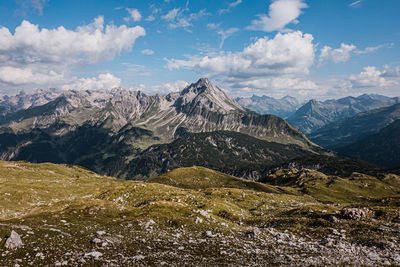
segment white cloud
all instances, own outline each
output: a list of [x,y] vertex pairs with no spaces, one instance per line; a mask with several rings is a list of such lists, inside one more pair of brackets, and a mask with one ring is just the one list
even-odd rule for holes
[[220,28],[218,27],[222,24],[220,23],[208,23],[207,26],[207,28],[211,29],[215,29]]
[[348,79],[351,83],[353,87],[373,87],[377,88],[388,87],[399,86],[400,84],[398,79],[391,79],[388,77],[394,77],[398,78],[398,77],[386,74],[390,73],[396,73],[396,68],[393,72],[389,69],[380,71],[374,66],[368,66],[363,68],[363,72],[359,74],[355,75],[350,75]]
[[269,14],[262,14],[258,15],[258,19],[252,21],[251,25],[246,28],[252,30],[270,32],[284,29],[284,27],[290,23],[297,23],[297,19],[301,13],[301,9],[309,7],[301,0],[274,0],[269,7]]
[[21,68],[15,67],[5,66],[0,68],[0,83],[8,85],[13,87],[17,86],[32,85],[37,86],[41,86],[51,84],[57,84],[64,81],[65,78],[63,74],[56,73],[55,71],[47,71],[36,72],[30,68]]
[[149,49],[145,49],[141,50],[141,53],[147,55],[153,55],[154,53],[154,51]]
[[340,48],[334,49],[333,49],[329,46],[325,46],[321,49],[321,53],[319,57],[319,64],[321,64],[325,61],[330,60],[336,63],[342,62],[346,62],[351,56],[351,52],[355,51],[356,50],[356,46],[352,44],[348,45],[350,44],[341,43]]
[[133,20],[135,22],[140,21],[142,17],[142,16],[138,9],[132,8],[126,8],[126,9],[130,15],[130,17],[127,17],[123,19],[127,22],[131,20]]
[[179,11],[180,11],[180,8],[176,8],[172,9],[166,14],[160,17],[165,20],[170,20],[170,21],[174,20],[177,16]]
[[41,28],[25,20],[17,27],[13,33],[6,27],[0,27],[0,83],[2,91],[11,91],[17,89],[23,89],[30,90],[37,86],[44,87],[63,87],[68,85],[74,88],[89,86],[94,88],[115,86],[120,83],[119,79],[109,73],[102,74],[95,78],[79,78],[68,76],[72,69],[83,64],[92,64],[111,59],[123,52],[131,50],[137,38],[145,35],[145,30],[139,26],[133,27],[109,25],[104,25],[104,18],[100,15],[92,23],[78,27],[73,31],[62,26],[51,29]]
[[98,77],[86,78],[78,78],[74,77],[70,78],[66,77],[63,73],[58,73],[54,71],[35,71],[30,68],[20,68],[10,67],[0,67],[0,84],[5,85],[9,88],[21,88],[34,89],[31,87],[58,87],[65,90],[69,89],[78,90],[94,89],[111,88],[120,86],[121,80],[110,73],[99,74]]
[[222,9],[221,9],[217,12],[220,14],[228,13],[234,8],[238,5],[242,3],[242,0],[236,0],[236,1],[229,3],[228,8]]
[[218,31],[218,34],[221,35],[221,39],[219,47],[221,49],[223,47],[224,41],[235,33],[239,31],[239,28],[230,28],[230,29],[223,31],[225,30],[222,30]]
[[355,54],[361,55],[362,54],[366,54],[375,52],[380,49],[385,48],[392,48],[394,45],[394,43],[385,43],[387,44],[383,44],[371,47],[366,47],[366,48],[362,50],[358,50],[358,48],[355,52]]
[[171,69],[189,68],[203,75],[219,79],[224,88],[231,88],[231,94],[236,95],[248,95],[257,92],[268,93],[278,95],[290,93],[293,95],[308,95],[321,93],[323,90],[310,80],[303,77],[309,73],[309,68],[313,65],[314,59],[314,47],[312,35],[298,32],[281,33],[277,33],[274,38],[270,39],[266,37],[256,40],[251,44],[239,52],[228,52],[212,53],[205,56],[189,56],[186,60],[176,59],[167,59],[167,68]]
[[354,7],[355,8],[360,6],[362,2],[362,0],[358,0],[356,1],[355,1],[349,4],[349,7]]
[[155,20],[155,19],[154,15],[148,15],[150,16],[146,17],[145,21],[146,21],[150,22]]
[[23,16],[25,16],[27,12],[32,11],[36,12],[40,15],[43,15],[43,10],[44,6],[48,0],[20,0],[16,3],[20,5],[22,9],[17,11],[21,12]]
[[1,62],[20,64],[32,64],[36,63],[47,64],[69,64],[81,62],[90,63],[94,63],[111,59],[116,55],[122,52],[131,50],[136,39],[145,35],[145,31],[142,27],[138,26],[130,28],[124,25],[118,27],[113,25],[106,25],[104,28],[104,18],[100,16],[95,19],[93,23],[79,27],[75,30],[69,30],[61,26],[54,29],[38,28],[40,27],[25,20],[15,30],[14,35],[5,27],[0,27],[0,56],[7,59]]
[[367,47],[362,50],[358,49],[355,45],[349,44],[341,43],[340,47],[335,49],[329,46],[324,46],[321,51],[319,58],[319,66],[328,61],[333,61],[334,63],[338,63],[347,62],[351,56],[372,53],[382,48],[390,48],[394,45],[393,43],[383,44],[371,47]]
[[103,89],[108,89],[116,87],[120,87],[121,84],[121,80],[110,73],[106,73],[98,75],[98,77],[86,78],[75,79],[75,80],[69,83],[60,86],[61,89],[66,90],[85,90],[92,89],[90,90]]
[[190,32],[189,27],[193,26],[192,21],[196,21],[202,17],[210,14],[206,12],[206,9],[203,9],[196,13],[184,14],[184,12],[190,10],[187,8],[182,10],[179,8],[175,8],[171,10],[166,14],[160,17],[165,20],[170,21],[169,25],[168,23],[169,28],[174,29],[179,28],[183,28],[187,31]]
[[271,75],[282,75],[295,74],[299,75],[308,74],[309,68],[313,63],[314,57],[314,51],[313,38],[311,34],[304,34],[299,31],[283,34],[278,32],[272,40],[266,37],[257,40],[240,52],[225,52],[215,55],[201,57],[197,56],[190,56],[187,60],[171,59],[167,59],[167,66],[170,70],[174,69],[185,68],[193,69],[205,72],[212,76],[220,76],[244,78]]
[[149,87],[142,85],[139,86],[141,90],[147,93],[152,94],[167,94],[171,92],[176,92],[180,91],[190,84],[186,81],[182,80],[178,80],[173,82],[168,82],[156,85]]

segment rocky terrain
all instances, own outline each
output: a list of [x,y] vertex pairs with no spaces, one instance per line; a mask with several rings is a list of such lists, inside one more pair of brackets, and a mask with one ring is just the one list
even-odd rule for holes
[[348,177],[329,176],[317,171],[290,169],[282,170],[265,177],[263,184],[238,178],[200,167],[177,169],[147,182],[127,181],[101,176],[82,168],[70,165],[39,164],[0,161],[0,266],[123,266],[130,265],[151,266],[158,265],[189,266],[232,265],[239,266],[296,265],[349,265],[358,266],[397,265],[400,261],[400,224],[399,203],[400,176],[385,173],[377,177],[356,173]]

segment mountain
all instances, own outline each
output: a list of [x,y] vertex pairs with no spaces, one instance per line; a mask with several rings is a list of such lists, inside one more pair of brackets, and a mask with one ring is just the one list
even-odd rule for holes
[[181,167],[201,166],[209,168],[238,177],[243,177],[254,180],[257,180],[270,171],[271,167],[277,164],[282,164],[295,158],[316,154],[317,152],[324,153],[322,149],[318,151],[317,150],[312,152],[294,144],[281,144],[258,139],[242,133],[223,131],[215,132],[193,133],[188,133],[172,142],[168,144],[155,145],[145,150],[133,159],[128,165],[126,170],[122,170],[125,174],[121,176],[127,179],[142,179],[148,177],[154,177],[173,169]]
[[0,124],[5,120],[7,115],[16,111],[33,107],[43,105],[53,100],[58,97],[61,93],[61,91],[56,89],[50,89],[46,90],[38,89],[29,94],[24,93],[26,92],[20,91],[17,95],[9,96],[5,95],[1,97],[0,102]]
[[278,99],[272,97],[266,96],[258,96],[254,95],[251,97],[246,98],[244,97],[240,97],[236,98],[236,101],[243,106],[247,108],[260,114],[272,114],[282,118],[286,118],[293,114],[300,106],[302,104],[296,98],[288,96]]
[[365,138],[370,135],[378,133],[382,129],[400,118],[400,103],[391,106],[360,113],[352,117],[347,118],[328,124],[309,135],[312,140],[323,147],[335,150],[336,147],[342,147]]
[[341,119],[353,116],[359,113],[379,108],[393,105],[400,102],[400,97],[391,98],[384,96],[374,94],[370,95],[365,94],[357,97],[347,97],[336,100],[327,100],[323,102],[315,100],[311,100],[298,109],[294,114],[287,118],[287,121],[305,133],[309,134],[330,123]]
[[[9,113],[0,127],[0,158],[6,160],[28,160],[34,162],[47,162],[78,164],[103,174],[121,177],[133,177],[140,176],[134,163],[143,158],[152,145],[169,144],[180,138],[185,140],[187,133],[197,133],[221,131],[233,131],[267,142],[280,144],[287,147],[288,156],[291,148],[302,153],[323,153],[321,149],[310,141],[298,130],[279,117],[272,115],[259,115],[244,108],[206,78],[202,78],[178,92],[165,95],[149,96],[139,91],[131,91],[118,88],[107,90],[64,91],[56,98],[42,105],[35,105]],[[171,169],[170,167],[153,170],[158,174]],[[142,177],[152,177],[148,170],[143,169]],[[175,149],[173,157],[179,157],[180,151]],[[230,174],[231,168],[220,167]],[[280,155],[275,158],[280,163],[282,159]],[[163,162],[156,161],[153,165],[157,166]],[[173,163],[174,168],[184,166]],[[249,172],[241,171],[240,176]],[[205,159],[209,155],[199,155]],[[243,144],[243,151],[247,144]]]
[[393,168],[400,167],[400,119],[398,119],[376,133],[360,139],[346,146],[339,147],[335,148],[336,151],[344,155],[374,163],[387,168]]

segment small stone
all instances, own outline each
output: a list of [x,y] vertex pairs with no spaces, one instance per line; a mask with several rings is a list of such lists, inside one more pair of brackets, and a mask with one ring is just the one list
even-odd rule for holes
[[206,237],[211,237],[209,238],[213,237],[214,237],[214,236],[211,231],[206,231],[205,234]]
[[257,227],[255,227],[252,232],[253,232],[254,236],[258,236],[261,232],[259,228]]
[[94,238],[91,242],[95,244],[96,244],[103,243],[101,242],[103,241],[98,238]]
[[19,235],[13,230],[12,229],[10,236],[11,237],[8,237],[5,243],[5,247],[8,249],[16,249],[23,246],[23,243]]
[[145,224],[145,227],[146,229],[150,227],[150,226],[155,224],[155,221],[151,219]]
[[93,252],[85,253],[85,257],[89,257],[89,256],[94,258],[97,259],[103,255],[101,252],[95,251],[91,251]]

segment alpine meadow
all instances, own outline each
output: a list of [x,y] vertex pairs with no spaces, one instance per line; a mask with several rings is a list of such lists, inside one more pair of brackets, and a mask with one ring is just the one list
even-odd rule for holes
[[3,0],[0,4],[0,266],[363,266],[400,266],[400,15],[400,0],[356,0],[321,1],[317,0],[122,0],[108,1],[84,0]]

